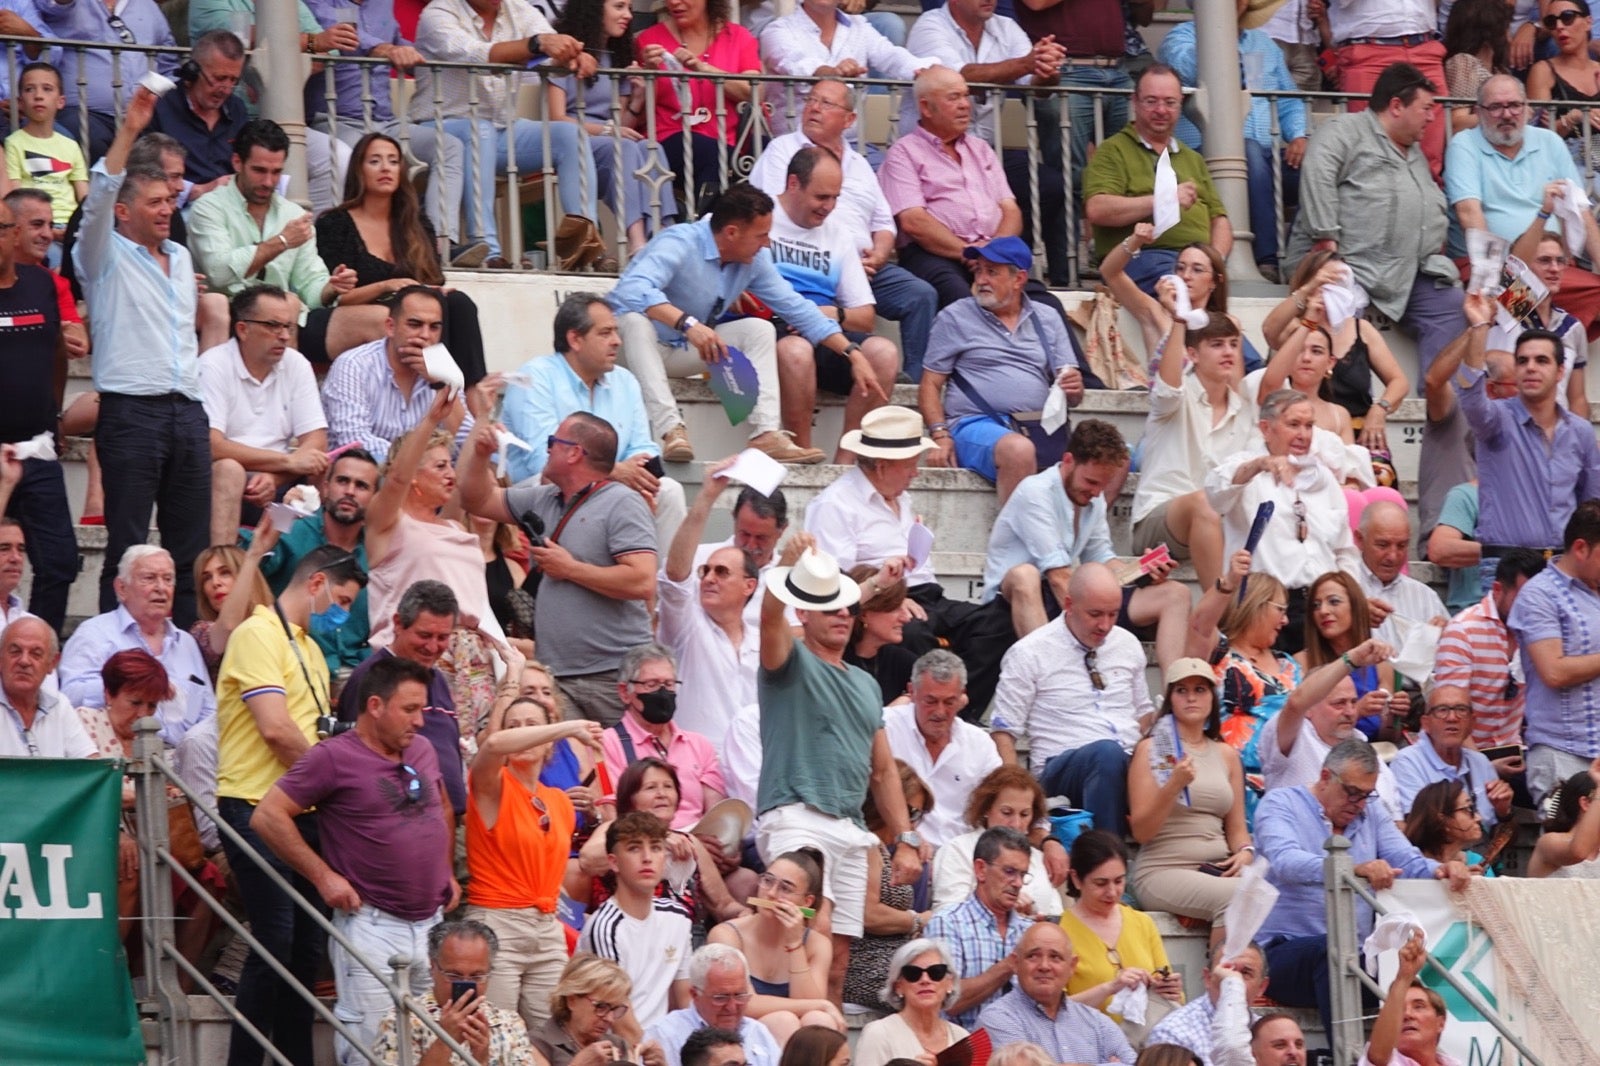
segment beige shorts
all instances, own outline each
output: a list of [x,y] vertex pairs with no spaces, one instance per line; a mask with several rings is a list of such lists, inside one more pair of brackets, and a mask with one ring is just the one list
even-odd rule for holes
[[1133,525],[1130,532],[1130,554],[1141,555],[1162,543],[1166,544],[1172,558],[1187,562],[1191,556],[1189,546],[1176,538],[1167,526],[1166,515],[1172,501],[1168,500],[1159,504],[1145,516]]

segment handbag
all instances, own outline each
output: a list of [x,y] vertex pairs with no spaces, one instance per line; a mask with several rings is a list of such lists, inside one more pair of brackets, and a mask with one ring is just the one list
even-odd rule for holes
[[[1058,463],[1066,451],[1071,428],[1070,419],[1053,433],[1045,431],[1041,424],[1042,410],[1001,414],[969,385],[958,370],[953,369],[948,380],[988,417],[1015,432],[1021,433],[1033,442],[1036,454],[1037,471],[1042,471]],[[1047,352],[1044,365],[1033,367],[1042,374],[1048,388],[1055,388],[1055,378],[1049,371]],[[1043,350],[1043,340],[1036,323],[1030,317],[1028,322]]]
[[207,860],[206,851],[199,835],[191,806],[185,798],[169,799],[168,814],[169,850],[174,860],[186,870],[192,873],[204,865]]

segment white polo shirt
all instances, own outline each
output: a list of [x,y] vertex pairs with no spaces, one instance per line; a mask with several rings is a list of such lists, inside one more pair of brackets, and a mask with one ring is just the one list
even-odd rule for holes
[[86,733],[76,710],[59,692],[41,691],[38,698],[39,706],[31,727],[25,731],[21,717],[0,688],[0,717],[5,721],[0,726],[0,757],[85,758],[93,758],[98,750]]
[[282,361],[261,380],[257,380],[243,362],[237,339],[209,349],[199,357],[198,375],[202,398],[210,427],[238,445],[288,454],[296,437],[328,427],[309,360],[292,348],[285,351]]
[[983,730],[961,719],[955,721],[951,740],[936,760],[932,759],[916,724],[915,707],[909,703],[886,707],[884,713],[885,730],[893,755],[907,763],[927,785],[933,794],[933,808],[924,814],[918,830],[928,843],[940,847],[970,830],[963,816],[968,799],[979,781],[1001,765],[1001,759],[990,736]]

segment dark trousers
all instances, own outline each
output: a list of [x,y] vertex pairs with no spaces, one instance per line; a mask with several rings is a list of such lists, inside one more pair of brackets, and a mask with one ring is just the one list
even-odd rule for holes
[[[937,295],[940,309],[971,295],[971,275],[960,260],[937,255],[915,244],[909,244],[899,250],[900,265],[932,285]],[[1038,279],[1029,279],[1024,292],[1032,300],[1052,307],[1060,316],[1070,335],[1071,329],[1061,302]]]
[[917,656],[942,646],[960,656],[968,670],[967,694],[969,703],[962,713],[971,722],[980,718],[991,701],[998,683],[1001,659],[1017,639],[1008,608],[1001,599],[981,605],[946,597],[940,584],[930,582],[913,587],[907,594],[926,611],[927,619],[907,622],[901,645]]
[[[90,110],[87,114],[88,122],[88,142],[85,147],[86,164],[91,166],[103,156],[114,139],[119,123],[115,114]],[[82,142],[81,114],[78,107],[74,105],[63,108],[55,124],[57,129],[76,142]]]
[[1127,774],[1129,756],[1116,741],[1107,739],[1055,755],[1045,765],[1039,779],[1047,796],[1066,795],[1079,807],[1092,813],[1094,827],[1121,836],[1127,829]]
[[471,297],[459,290],[451,290],[445,294],[446,313],[441,341],[446,344],[454,360],[462,371],[467,387],[472,387],[487,374],[478,309]]
[[26,540],[26,548],[33,575],[27,610],[46,622],[59,634],[65,619],[69,589],[79,570],[80,560],[61,464],[57,461],[30,459],[23,461],[22,476],[12,493],[6,513],[21,524]]
[[[326,934],[273,883],[257,864],[224,834],[222,843],[248,917],[251,932],[260,943],[308,989],[313,984],[325,953]],[[285,983],[255,951],[251,952],[242,969],[234,1004],[241,1014],[260,1030],[296,1066],[314,1066],[312,1043],[313,1012],[309,1004]],[[218,812],[251,846],[309,902],[320,908],[320,897],[313,886],[278,857],[248,825],[256,806],[238,798],[219,798]],[[261,1066],[264,1055],[254,1038],[235,1024],[230,1043],[227,1066]],[[314,850],[320,844],[314,814],[305,814],[296,820],[296,826]]]
[[149,397],[107,393],[102,395],[95,436],[104,484],[107,545],[100,581],[100,611],[114,610],[118,603],[113,584],[119,561],[128,547],[147,542],[152,506],[156,507],[161,544],[172,556],[177,574],[172,620],[181,629],[188,629],[196,619],[193,561],[208,544],[211,500],[211,455],[208,420],[201,403],[177,393]]
[[[1318,1011],[1326,1034],[1332,1034],[1330,982],[1327,939],[1325,934],[1279,940],[1266,946],[1265,951],[1267,967],[1271,975],[1270,997],[1278,1003],[1294,1007],[1315,1007]],[[1377,1009],[1377,999],[1362,985],[1362,1013]]]
[[[1067,282],[1071,235],[1067,226],[1064,173],[1062,167],[1058,120],[1047,120],[1045,110],[1056,113],[1055,107],[1039,108],[1041,158],[1038,170],[1040,223],[1045,254],[1047,275],[1052,283],[1064,286]],[[1004,170],[1022,216],[1021,239],[1031,247],[1033,243],[1032,192],[1027,150],[1003,149],[1002,158]]]

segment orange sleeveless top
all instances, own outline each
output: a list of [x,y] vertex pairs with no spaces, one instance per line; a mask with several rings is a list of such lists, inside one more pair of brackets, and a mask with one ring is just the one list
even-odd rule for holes
[[549,813],[549,830],[540,829],[541,815],[532,802],[534,795],[504,766],[500,771],[502,791],[498,817],[493,829],[487,827],[479,811],[475,792],[469,791],[466,818],[466,846],[470,879],[468,893],[471,904],[494,909],[536,909],[553,914],[564,877],[576,820],[574,808],[565,792],[540,784],[536,795]]

